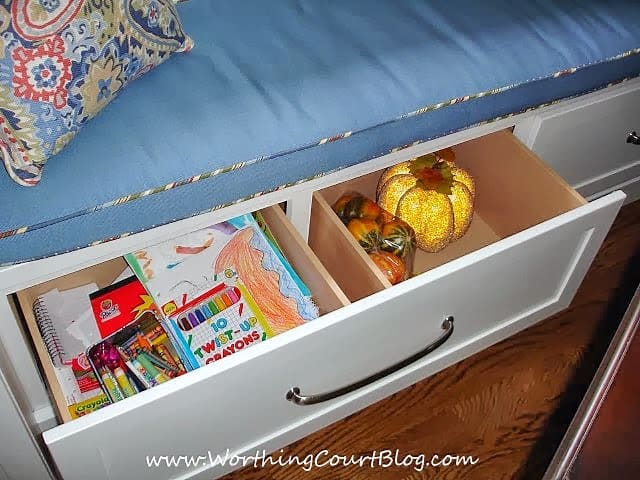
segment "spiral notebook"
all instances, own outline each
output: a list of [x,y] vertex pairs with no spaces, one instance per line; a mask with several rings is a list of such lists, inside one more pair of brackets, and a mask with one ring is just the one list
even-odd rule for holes
[[100,337],[93,315],[89,298],[89,294],[99,289],[94,283],[63,291],[54,289],[38,297],[34,303],[33,308],[37,324],[49,354],[55,366],[68,365],[89,346],[99,341]]
[[[70,365],[75,358],[89,347],[102,339],[97,326],[90,301],[90,294],[100,289],[94,282],[74,288],[65,290],[53,289],[37,297],[33,305],[33,310],[38,327],[54,366]],[[115,283],[134,274],[128,266],[114,281]]]

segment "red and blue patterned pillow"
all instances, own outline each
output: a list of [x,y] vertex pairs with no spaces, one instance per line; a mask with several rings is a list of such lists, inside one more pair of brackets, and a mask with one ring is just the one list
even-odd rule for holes
[[184,33],[172,0],[0,0],[0,155],[11,178],[22,185],[30,186],[38,183],[47,159],[59,152],[77,133],[81,127],[109,103],[127,84],[166,60],[172,53],[187,51],[192,47],[191,39]]

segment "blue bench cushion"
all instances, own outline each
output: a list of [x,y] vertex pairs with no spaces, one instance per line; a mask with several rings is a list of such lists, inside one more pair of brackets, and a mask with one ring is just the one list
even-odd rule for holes
[[188,54],[178,56],[129,86],[50,164],[38,188],[20,188],[3,175],[0,179],[0,263],[18,262],[73,250],[210,210],[244,198],[340,169],[384,154],[396,147],[433,138],[505,115],[596,89],[640,74],[640,2],[582,0],[529,2],[449,0],[387,2],[349,1],[275,1],[192,0],[178,5],[179,16],[197,46]]

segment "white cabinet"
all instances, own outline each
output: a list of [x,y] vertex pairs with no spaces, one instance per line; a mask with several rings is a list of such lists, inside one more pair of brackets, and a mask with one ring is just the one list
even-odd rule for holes
[[550,165],[582,195],[587,198],[600,196],[618,189],[628,194],[628,202],[640,198],[640,146],[626,142],[629,132],[635,131],[640,133],[640,82],[634,80],[613,88],[607,96],[599,94],[589,95],[544,111],[534,116],[517,128],[515,133],[530,148]]
[[[324,316],[242,352],[73,421],[59,414],[60,424],[44,432],[42,438],[59,472],[67,480],[136,478],[141,479],[196,478],[211,479],[231,470],[232,466],[210,465],[208,453],[254,454],[258,450],[273,451],[443,369],[547,317],[569,305],[626,196],[617,191],[588,202],[507,130],[509,120],[478,127],[418,147],[433,150],[455,143],[459,161],[473,173],[477,182],[476,216],[468,234],[440,254],[418,255],[417,268],[423,273],[392,287],[375,269],[330,210],[329,204],[345,191],[356,188],[371,196],[380,168],[416,154],[411,148],[297,188],[293,193],[307,201],[315,189],[312,209],[299,208],[292,217],[310,214],[308,246],[277,206],[265,209],[266,217],[290,260],[314,294]],[[63,409],[29,308],[36,295],[55,285],[70,285],[88,278],[108,282],[110,265],[136,241],[153,236],[154,231],[129,239],[17,268],[0,271],[0,291],[17,292],[55,409]],[[183,455],[204,456],[197,466],[147,467],[147,455]],[[290,392],[295,386],[300,396],[326,394],[327,400],[307,405],[293,402]],[[27,356],[31,350],[29,341],[13,345],[13,351]],[[277,203],[282,197],[265,195],[264,202]],[[159,240],[166,238],[167,230],[155,230]],[[186,222],[183,228],[197,228],[198,224]],[[242,412],[240,422],[229,412]],[[247,202],[245,212],[255,204]]]

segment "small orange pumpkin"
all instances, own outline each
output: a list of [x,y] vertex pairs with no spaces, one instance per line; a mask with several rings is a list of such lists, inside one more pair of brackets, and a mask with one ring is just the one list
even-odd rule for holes
[[399,219],[394,219],[382,225],[380,233],[380,241],[379,248],[395,255],[403,259],[412,252],[415,240],[415,234],[412,228],[405,222]]
[[374,219],[364,218],[354,218],[349,221],[347,228],[352,235],[364,249],[368,253],[377,248],[380,238],[380,227]]
[[345,224],[348,224],[350,220],[356,218],[376,219],[381,215],[382,210],[378,204],[372,200],[357,193],[349,193],[340,197],[333,205],[333,209]]
[[347,212],[348,206],[351,207],[350,202],[360,195],[354,193],[350,193],[341,196],[333,205],[333,210],[335,211],[339,218],[343,219],[347,218]]
[[377,251],[369,253],[369,256],[376,265],[389,281],[393,285],[403,280],[406,273],[405,265],[402,259],[386,251]]

